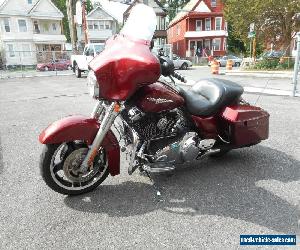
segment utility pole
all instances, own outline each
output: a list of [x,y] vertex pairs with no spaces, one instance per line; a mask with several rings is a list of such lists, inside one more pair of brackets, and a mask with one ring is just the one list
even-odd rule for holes
[[89,44],[88,43],[87,27],[86,12],[86,0],[82,0],[82,26],[84,34],[85,45]]
[[76,51],[76,39],[75,24],[74,20],[73,5],[73,0],[66,0],[67,13],[69,25],[70,35],[72,47],[73,52],[75,49]]
[[298,77],[300,62],[300,32],[298,32],[297,35],[296,39],[297,45],[297,51],[295,56],[294,73],[293,78],[293,82],[294,86],[292,95],[295,97],[296,95],[297,89]]
[[254,36],[253,41],[253,51],[252,56],[254,61],[256,61],[256,36]]

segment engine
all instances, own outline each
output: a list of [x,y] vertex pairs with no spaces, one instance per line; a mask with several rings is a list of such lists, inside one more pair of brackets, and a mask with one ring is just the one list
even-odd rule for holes
[[122,114],[127,123],[131,125],[138,134],[141,140],[147,141],[152,140],[157,140],[163,138],[175,137],[179,134],[183,132],[187,127],[187,123],[182,111],[178,109],[173,110],[159,113],[144,113],[137,108],[133,107],[126,113]]
[[158,113],[144,113],[134,106],[127,112],[122,113],[122,116],[127,122],[138,134],[141,141],[146,141],[148,142],[146,150],[143,152],[146,154],[149,161],[149,167],[153,168],[162,168],[173,165],[191,161],[195,159],[203,152],[213,147],[215,140],[211,139],[207,139],[201,140],[198,134],[191,129],[188,121],[180,109],[175,109],[170,111]]

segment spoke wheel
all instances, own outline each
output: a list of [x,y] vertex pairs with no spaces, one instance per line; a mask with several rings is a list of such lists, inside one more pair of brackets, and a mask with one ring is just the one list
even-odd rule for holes
[[79,170],[82,162],[87,154],[88,150],[87,146],[85,144],[72,142],[73,143],[66,143],[58,145],[46,145],[41,156],[40,167],[41,173],[44,180],[49,187],[55,191],[63,194],[74,195],[85,193],[91,191],[103,182],[108,175],[108,163],[106,157],[105,150],[101,148],[98,154],[95,158],[93,164],[89,167],[87,171],[83,173]]

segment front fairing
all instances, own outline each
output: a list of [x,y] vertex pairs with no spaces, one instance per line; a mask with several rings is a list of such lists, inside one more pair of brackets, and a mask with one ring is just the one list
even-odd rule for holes
[[160,67],[159,60],[150,52],[150,43],[154,33],[156,25],[156,16],[152,8],[142,4],[138,4],[132,9],[129,17],[119,35],[116,35],[107,41],[104,51],[90,62],[90,67],[95,73],[100,89],[100,98],[119,101],[120,100],[125,100],[132,96],[139,87],[156,82],[160,76]]
[[101,54],[91,61],[90,67],[95,73],[100,89],[100,98],[111,100],[127,100],[139,87],[156,82],[160,76],[160,65],[158,59],[150,52],[148,41],[142,40],[136,40],[123,35],[117,35],[108,41],[105,49]]

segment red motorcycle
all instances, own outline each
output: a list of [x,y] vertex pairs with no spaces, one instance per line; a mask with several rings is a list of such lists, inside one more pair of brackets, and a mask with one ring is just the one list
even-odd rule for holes
[[84,193],[93,190],[104,181],[109,174],[116,177],[120,172],[120,151],[126,151],[129,159],[129,166],[128,173],[131,174],[137,169],[149,175],[154,172],[164,172],[171,171],[182,164],[196,160],[200,160],[207,155],[222,155],[233,149],[252,146],[268,138],[269,114],[261,108],[249,105],[241,97],[243,91],[242,87],[230,81],[217,79],[207,79],[199,81],[187,90],[179,87],[174,79],[185,82],[185,78],[175,72],[173,62],[167,58],[155,56],[150,50],[151,41],[156,25],[156,18],[154,10],[144,5],[140,4],[132,9],[131,14],[120,34],[113,37],[106,42],[105,50],[91,61],[88,81],[91,95],[98,101],[90,117],[80,116],[69,116],[53,123],[40,134],[39,141],[45,145],[40,161],[40,167],[42,176],[47,185],[56,192],[72,195]]

